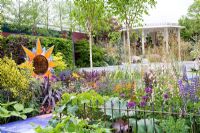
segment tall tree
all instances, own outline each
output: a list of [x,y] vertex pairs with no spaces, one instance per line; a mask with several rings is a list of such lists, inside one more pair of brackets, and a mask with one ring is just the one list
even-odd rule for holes
[[95,32],[96,27],[99,27],[104,19],[105,15],[105,11],[104,0],[74,0],[74,7],[72,10],[72,17],[75,21],[79,25],[84,29],[89,36],[89,42],[90,60],[90,65],[91,69],[93,67],[92,56],[92,42],[93,36]]
[[1,25],[3,22],[4,20],[5,22],[5,17],[4,16],[6,13],[7,9],[11,3],[11,0],[0,0],[0,31],[1,29]]
[[55,14],[55,21],[56,19],[55,23],[56,22],[55,24],[57,27],[58,25],[61,31],[63,30],[63,25],[67,22],[69,15],[69,10],[70,6],[69,8],[70,5],[68,5],[68,0],[67,2],[64,0],[59,0],[55,2],[54,2],[53,6],[54,4]]
[[122,24],[125,25],[127,34],[127,41],[128,49],[129,63],[131,63],[131,57],[130,40],[130,31],[133,26],[140,23],[142,20],[144,14],[148,14],[148,9],[153,7],[154,5],[155,7],[156,1],[154,0],[108,0],[109,7],[111,11],[116,17],[117,15],[120,21],[121,19]]
[[32,1],[28,4],[27,5],[27,10],[26,8],[27,16],[27,20],[29,20],[27,24],[28,25],[31,27],[32,31],[33,34],[36,35],[37,31],[36,32],[37,28],[37,24],[38,25],[41,18],[41,16],[40,12],[41,6],[40,4],[41,0],[30,0]]
[[52,2],[54,1],[51,0],[42,0],[44,1],[40,3],[42,3],[42,11],[41,9],[42,13],[41,11],[42,17],[42,19],[40,23],[45,25],[47,31],[49,29],[49,25],[53,23],[52,21],[54,20],[52,20],[53,14],[53,9],[52,11],[53,7],[51,6],[53,6]]
[[183,26],[185,26],[185,27],[181,32],[181,36],[187,41],[198,42],[196,41],[200,40],[200,0],[194,0],[194,3],[189,7],[187,15],[182,17],[179,21],[179,24]]
[[24,26],[29,28],[33,25],[33,21],[35,21],[38,16],[38,10],[35,10],[36,4],[38,5],[39,3],[34,2],[39,0],[11,0],[8,4],[8,1],[7,1],[5,6],[3,6],[4,10],[3,11],[4,21],[8,23],[13,25],[12,28],[17,29],[17,31],[23,30],[21,29],[25,27]]

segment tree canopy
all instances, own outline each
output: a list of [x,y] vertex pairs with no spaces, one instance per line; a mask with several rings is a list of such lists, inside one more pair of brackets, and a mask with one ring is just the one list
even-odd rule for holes
[[113,12],[114,15],[118,17],[118,18],[125,27],[126,28],[127,36],[128,54],[128,60],[130,64],[131,62],[131,56],[130,39],[130,31],[132,27],[136,25],[141,23],[144,14],[148,14],[148,9],[153,7],[154,5],[155,7],[156,1],[154,0],[108,0],[108,2],[111,12]]
[[183,26],[184,26],[186,27],[182,30],[181,35],[184,40],[189,41],[196,42],[200,39],[199,35],[200,37],[200,0],[195,0],[193,4],[189,7],[188,12],[186,16],[181,16],[183,17],[179,20],[179,24]]

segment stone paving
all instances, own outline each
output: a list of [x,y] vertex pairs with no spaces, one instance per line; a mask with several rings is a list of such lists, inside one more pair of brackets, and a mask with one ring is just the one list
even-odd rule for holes
[[41,127],[45,127],[48,123],[49,119],[50,120],[52,116],[52,114],[48,114],[44,115],[38,116],[30,118],[29,118],[25,120],[22,120],[9,123],[1,125],[0,126],[0,133],[35,133],[34,128],[40,125]]

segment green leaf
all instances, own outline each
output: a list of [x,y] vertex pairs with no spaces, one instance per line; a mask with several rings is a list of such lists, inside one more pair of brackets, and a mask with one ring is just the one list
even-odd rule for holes
[[6,108],[2,107],[0,107],[0,114],[8,114],[9,112]]
[[13,102],[1,103],[0,104],[1,106],[5,106],[5,107],[18,103],[15,101]]
[[21,117],[20,113],[16,111],[12,111],[10,114],[12,115],[10,116],[14,116]]
[[66,107],[65,103],[64,105],[63,105],[59,107],[58,107],[56,111],[58,112],[56,113],[62,113],[63,111]]
[[18,111],[22,111],[24,108],[25,107],[21,104],[18,103],[14,105],[15,110]]
[[26,113],[24,114],[32,112],[34,110],[31,108],[25,108],[23,111],[23,113]]
[[74,105],[74,106],[69,105],[68,108],[68,113],[72,113],[70,114],[75,115],[76,111],[78,110],[78,106]]
[[28,117],[26,115],[22,115],[20,116],[22,119],[26,119]]
[[7,118],[11,116],[10,114],[1,114],[0,112],[0,118]]

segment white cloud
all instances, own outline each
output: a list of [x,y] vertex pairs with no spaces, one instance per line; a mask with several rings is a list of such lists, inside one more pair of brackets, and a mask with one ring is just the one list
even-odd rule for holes
[[193,3],[193,0],[157,0],[157,4],[155,8],[154,8],[149,11],[149,16],[144,16],[144,23],[163,23],[167,22],[174,23],[178,23],[178,19],[183,15],[185,15],[187,14],[187,10],[189,6]]

